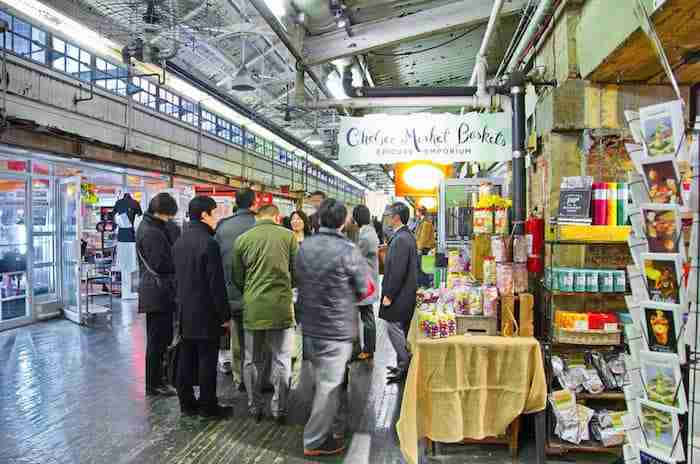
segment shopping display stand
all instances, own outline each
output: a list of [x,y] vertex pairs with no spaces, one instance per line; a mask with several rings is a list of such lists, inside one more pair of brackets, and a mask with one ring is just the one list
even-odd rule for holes
[[[545,321],[545,331],[542,345],[545,357],[548,392],[553,392],[554,378],[551,361],[553,354],[578,352],[584,349],[594,349],[598,351],[611,351],[623,349],[621,331],[572,331],[565,334],[554,326],[555,298],[576,298],[582,300],[584,312],[589,301],[594,300],[599,302],[606,298],[619,299],[624,308],[624,297],[628,292],[582,292],[554,290],[544,280],[541,289],[543,297]],[[554,235],[544,242],[548,249],[548,266],[551,271],[554,267],[554,257],[557,250],[563,247],[604,247],[626,245],[630,227],[622,226],[582,226],[560,225],[554,227]],[[606,447],[592,441],[579,444],[569,443],[554,436],[555,418],[548,404],[546,454],[551,455],[562,455],[570,452],[589,453],[604,453],[620,455],[622,451],[622,446]],[[620,391],[605,391],[599,394],[580,393],[576,395],[577,402],[586,404],[592,402],[612,404],[625,402],[625,395]]]

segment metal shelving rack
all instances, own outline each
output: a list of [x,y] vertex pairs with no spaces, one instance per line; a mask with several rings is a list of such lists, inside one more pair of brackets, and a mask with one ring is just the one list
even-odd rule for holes
[[[551,359],[553,352],[567,351],[571,352],[592,349],[599,351],[616,351],[624,345],[622,341],[618,344],[612,345],[592,345],[559,343],[554,340],[554,308],[553,299],[558,296],[573,298],[583,298],[585,306],[585,300],[595,295],[618,298],[624,304],[624,296],[628,293],[614,292],[600,292],[596,293],[586,292],[568,292],[552,291],[542,282],[541,287],[544,303],[545,324],[544,325],[545,331],[542,343],[544,354],[545,368],[548,387],[548,393],[552,393],[554,381],[551,365]],[[564,441],[554,436],[554,417],[548,404],[546,455],[562,455],[570,452],[589,453],[621,454],[622,446],[606,447],[591,440],[578,445]],[[554,249],[558,246],[622,246],[626,242],[606,241],[562,240],[545,240],[545,245],[549,247],[549,259],[547,265],[551,270],[553,266]],[[600,394],[579,393],[575,396],[578,402],[598,401],[603,402],[624,402],[624,394],[620,391],[606,391]]]

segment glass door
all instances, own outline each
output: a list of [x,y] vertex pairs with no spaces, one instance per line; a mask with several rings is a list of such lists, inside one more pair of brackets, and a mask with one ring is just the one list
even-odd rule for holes
[[61,273],[61,292],[64,314],[67,319],[77,323],[82,323],[80,290],[81,238],[81,180],[80,176],[62,179],[59,184],[60,212]]
[[27,259],[29,248],[27,223],[29,219],[27,211],[27,181],[25,177],[0,175],[0,328],[6,327],[25,321],[30,318],[29,304],[27,290],[28,286]]

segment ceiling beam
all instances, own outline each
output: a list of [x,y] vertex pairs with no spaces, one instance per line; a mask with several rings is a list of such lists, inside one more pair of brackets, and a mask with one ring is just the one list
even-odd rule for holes
[[217,28],[211,28],[208,30],[219,32],[220,34],[208,40],[214,42],[219,41],[240,34],[254,34],[264,36],[276,37],[275,33],[264,26],[259,24],[243,22],[245,23],[239,23],[228,26]]
[[[178,23],[183,24],[193,19],[210,6],[208,2],[204,1],[199,5],[195,7],[178,20]],[[164,29],[159,32],[149,41],[152,45],[156,43],[161,36],[167,32],[171,31],[171,29]]]
[[[337,30],[319,35],[306,37],[304,43],[304,62],[308,65],[315,65],[341,58],[365,53],[378,48],[439,33],[480,24],[487,21],[490,16],[493,0],[462,0],[447,5],[425,10],[404,17],[359,24],[351,26],[352,37],[348,35],[345,30]],[[501,15],[505,16],[521,10],[528,0],[514,0],[503,6]]]

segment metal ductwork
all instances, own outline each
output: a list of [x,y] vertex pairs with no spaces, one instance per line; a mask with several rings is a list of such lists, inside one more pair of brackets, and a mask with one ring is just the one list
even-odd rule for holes
[[346,67],[343,71],[343,78],[342,80],[344,93],[350,98],[363,98],[368,97],[373,98],[377,97],[381,98],[390,97],[470,97],[476,95],[477,91],[477,87],[413,87],[391,88],[363,87],[353,87],[352,83],[353,79],[351,67]]

